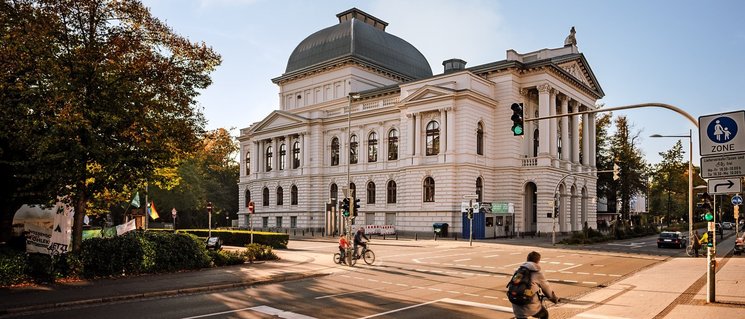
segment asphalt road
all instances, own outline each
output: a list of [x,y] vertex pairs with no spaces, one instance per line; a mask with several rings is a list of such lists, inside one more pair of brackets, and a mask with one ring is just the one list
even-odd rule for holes
[[371,247],[378,254],[375,264],[370,266],[359,263],[354,267],[333,265],[331,256],[336,249],[336,243],[324,242],[292,241],[288,250],[279,254],[301,254],[310,262],[337,267],[331,275],[298,281],[280,283],[206,294],[184,295],[56,310],[52,312],[27,315],[23,318],[187,318],[465,318],[511,318],[511,307],[505,296],[505,285],[517,266],[523,262],[529,251],[538,250],[543,256],[541,264],[546,275],[559,296],[567,300],[605,286],[639,270],[664,260],[666,256],[529,247],[477,241],[472,247],[463,241],[388,241],[376,240]]

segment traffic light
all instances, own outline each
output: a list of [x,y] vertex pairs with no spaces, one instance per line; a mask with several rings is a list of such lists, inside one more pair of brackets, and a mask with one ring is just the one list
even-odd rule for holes
[[359,202],[360,204],[360,199],[356,198],[354,200],[354,205],[353,216],[358,216],[358,212],[360,208]]
[[704,216],[705,220],[708,221],[712,221],[713,219],[713,214],[710,212],[708,210]]
[[342,202],[340,203],[343,216],[348,217],[350,214],[350,210],[349,212],[350,206],[350,202],[349,198],[344,198]]
[[713,247],[714,239],[714,232],[712,231],[707,231],[707,239],[708,239],[707,243],[707,247]]
[[620,167],[615,163],[614,162],[613,171],[613,180],[619,180],[620,178]]
[[511,105],[511,109],[513,112],[511,119],[513,123],[511,130],[514,136],[522,136],[524,133],[524,124],[523,103],[514,103]]
[[473,208],[469,208],[468,211],[467,215],[468,219],[473,219]]
[[699,196],[701,201],[701,205],[700,203],[699,207],[706,210],[710,210],[712,209],[711,202],[712,198],[706,191]]

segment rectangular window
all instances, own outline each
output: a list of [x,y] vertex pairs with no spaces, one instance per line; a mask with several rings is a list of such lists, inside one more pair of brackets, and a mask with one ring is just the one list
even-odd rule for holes
[[290,227],[293,228],[297,228],[297,216],[291,216],[291,222],[290,220],[291,224]]
[[277,228],[281,228],[283,227],[282,224],[282,218],[281,216],[277,216],[276,219],[276,226]]
[[365,213],[365,221],[366,225],[375,225],[375,213]]
[[396,225],[396,213],[386,213],[385,216],[385,225]]
[[262,217],[262,228],[268,228],[268,217]]

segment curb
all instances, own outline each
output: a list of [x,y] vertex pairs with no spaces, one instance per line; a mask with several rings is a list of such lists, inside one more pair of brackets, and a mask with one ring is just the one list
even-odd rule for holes
[[329,275],[324,273],[289,273],[270,276],[251,281],[246,281],[227,284],[212,285],[208,286],[194,287],[134,294],[88,299],[70,301],[12,308],[0,309],[0,315],[16,314],[20,313],[51,309],[69,307],[80,306],[129,300],[151,298],[210,292],[236,288],[242,288],[257,285],[261,285],[312,278],[321,277]]

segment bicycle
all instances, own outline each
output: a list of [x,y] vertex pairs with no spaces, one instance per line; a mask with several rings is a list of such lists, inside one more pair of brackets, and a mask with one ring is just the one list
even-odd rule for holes
[[[372,250],[367,247],[363,247],[362,251],[361,256],[356,255],[353,255],[352,262],[353,266],[355,264],[357,259],[362,258],[366,264],[371,265],[374,263],[375,259],[375,254]],[[367,244],[369,247],[369,242]]]

